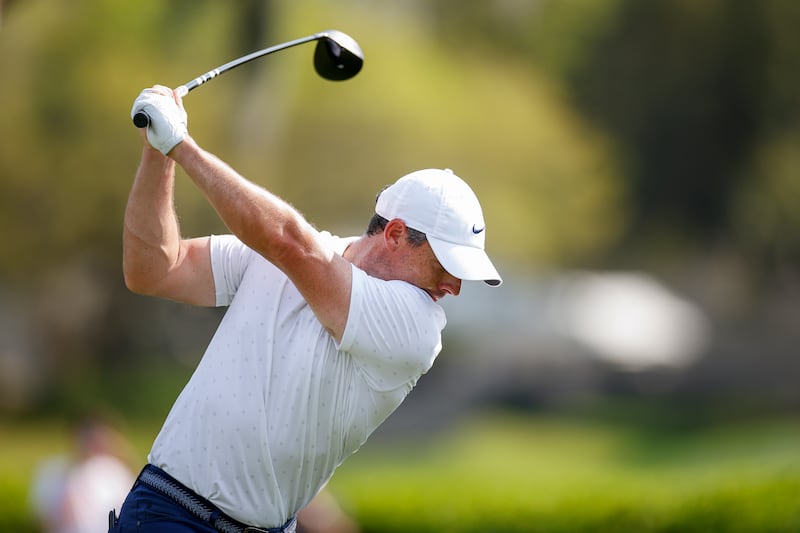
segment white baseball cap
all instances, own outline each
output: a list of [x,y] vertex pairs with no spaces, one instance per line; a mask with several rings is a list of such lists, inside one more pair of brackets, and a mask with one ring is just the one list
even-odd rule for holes
[[461,280],[482,280],[492,286],[499,286],[503,281],[485,251],[486,226],[479,201],[470,186],[449,169],[424,169],[407,174],[382,191],[377,199],[375,213],[388,220],[399,218],[409,227],[424,233],[436,257],[447,272]]

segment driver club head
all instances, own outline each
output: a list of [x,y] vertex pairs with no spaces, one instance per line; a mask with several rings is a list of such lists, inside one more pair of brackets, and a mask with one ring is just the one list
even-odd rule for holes
[[320,33],[316,46],[314,56],[314,66],[317,73],[323,78],[334,81],[342,81],[353,77],[361,70],[363,63],[363,53],[357,42],[349,36],[337,30],[328,30]]

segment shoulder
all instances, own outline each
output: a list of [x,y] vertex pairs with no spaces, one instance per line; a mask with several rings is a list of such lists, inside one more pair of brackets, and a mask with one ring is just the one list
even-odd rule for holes
[[354,266],[351,304],[347,324],[339,349],[348,353],[359,368],[363,377],[372,389],[378,391],[409,390],[420,376],[429,370],[441,350],[441,332],[445,325],[444,311],[425,292],[405,282],[397,280],[387,281],[371,277]]
[[387,281],[372,277],[354,266],[351,302],[346,330],[341,343],[344,347],[357,346],[367,344],[369,348],[385,354],[396,354],[409,357],[428,359],[437,354],[441,347],[441,333],[446,323],[444,310],[422,290],[404,281],[394,280]]
[[429,318],[437,321],[441,318],[443,327],[444,313],[440,305],[435,302],[425,291],[407,282],[399,280],[384,280],[371,276],[357,267],[353,267],[353,294],[359,293],[368,305],[377,305],[382,308],[388,313],[398,313],[404,316],[408,310],[420,313]]

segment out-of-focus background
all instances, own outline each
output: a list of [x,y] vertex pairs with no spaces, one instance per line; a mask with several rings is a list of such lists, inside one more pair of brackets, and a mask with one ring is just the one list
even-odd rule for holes
[[[193,137],[247,176],[292,202],[317,226],[342,235],[362,232],[379,189],[410,170],[449,166],[473,185],[485,209],[488,250],[505,277],[500,289],[465,283],[461,296],[444,302],[449,318],[443,353],[403,406],[336,475],[328,491],[363,532],[574,531],[797,531],[800,525],[800,36],[800,4],[792,0],[541,0],[368,2],[361,0],[233,1],[0,0],[0,531],[48,531],[44,515],[54,508],[47,483],[91,450],[113,448],[134,471],[143,465],[151,441],[210,338],[222,312],[134,296],[122,286],[121,218],[142,145],[128,115],[139,89],[157,83],[175,86],[245,53],[331,27],[357,39],[366,55],[363,71],[349,82],[328,82],[314,75],[309,44],[236,69],[186,97]],[[184,176],[175,195],[186,236],[226,231]],[[98,419],[111,429],[88,431]]]

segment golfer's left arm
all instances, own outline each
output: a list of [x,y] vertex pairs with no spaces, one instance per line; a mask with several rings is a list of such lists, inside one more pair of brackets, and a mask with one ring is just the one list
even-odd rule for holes
[[322,324],[337,341],[341,339],[348,316],[352,278],[351,263],[318,242],[318,233],[293,207],[268,191],[248,181],[221,160],[199,147],[188,134],[185,139],[168,153],[204,193],[227,227],[243,242],[279,268],[290,278],[309,304]]

